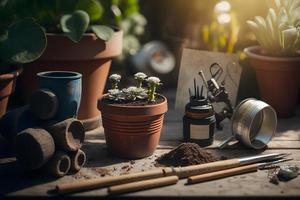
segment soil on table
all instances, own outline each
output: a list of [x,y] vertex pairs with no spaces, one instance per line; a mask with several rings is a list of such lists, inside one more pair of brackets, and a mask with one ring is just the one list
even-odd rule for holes
[[197,144],[193,143],[183,143],[177,147],[169,152],[169,153],[163,155],[156,160],[157,164],[157,166],[162,166],[160,165],[167,166],[174,166],[172,167],[187,166],[201,164],[217,161],[217,158],[216,158],[210,153],[206,150],[202,148]]
[[145,99],[146,100],[138,100],[131,102],[133,101],[127,101],[119,102],[121,101],[116,102],[112,100],[105,97],[102,100],[103,103],[107,104],[111,104],[119,106],[139,106],[154,105],[162,103],[164,100],[164,98],[162,96],[158,95],[157,94],[156,99],[154,102],[149,102],[149,101]]

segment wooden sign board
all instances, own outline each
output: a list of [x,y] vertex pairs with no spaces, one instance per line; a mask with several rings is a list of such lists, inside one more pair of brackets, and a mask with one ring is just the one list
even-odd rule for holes
[[[189,100],[189,93],[188,89],[191,88],[193,95],[193,81],[196,77],[197,84],[201,86],[203,82],[201,78],[198,74],[201,70],[203,71],[207,80],[211,79],[210,67],[213,63],[217,63],[223,68],[223,72],[218,80],[219,85],[223,81],[225,81],[225,87],[229,93],[229,97],[233,105],[235,105],[240,81],[241,73],[242,70],[238,63],[238,57],[234,54],[230,54],[197,50],[187,49],[183,49],[177,89],[175,108],[180,118],[184,115],[184,109]],[[214,105],[216,112],[221,111],[225,104],[219,103]],[[206,88],[205,93],[206,95]]]

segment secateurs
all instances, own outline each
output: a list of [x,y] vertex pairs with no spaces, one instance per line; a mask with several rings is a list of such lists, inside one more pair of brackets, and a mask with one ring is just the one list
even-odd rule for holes
[[234,108],[233,107],[231,101],[230,101],[228,93],[225,87],[225,77],[221,84],[217,82],[220,78],[223,73],[223,69],[221,67],[218,63],[213,63],[210,67],[210,69],[211,79],[207,81],[204,74],[202,70],[199,73],[200,77],[201,77],[208,92],[208,98],[211,103],[217,103],[221,102],[225,103],[226,106],[220,112],[215,114],[216,120],[216,126],[218,130],[222,130],[222,127],[220,123],[226,118],[231,118],[233,113]]

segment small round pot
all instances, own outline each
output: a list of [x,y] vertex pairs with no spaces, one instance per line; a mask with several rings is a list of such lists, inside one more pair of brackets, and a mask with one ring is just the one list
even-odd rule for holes
[[6,112],[9,99],[9,96],[14,92],[16,84],[16,80],[18,76],[22,73],[22,69],[20,66],[13,71],[9,73],[3,74],[0,75],[0,117],[2,117]]
[[248,57],[251,65],[256,71],[256,75],[261,97],[261,99],[269,104],[276,110],[278,117],[290,117],[293,113],[297,104],[297,100],[299,92],[300,86],[300,55],[295,57],[272,57],[264,55],[262,53],[261,47],[257,46],[253,46],[245,49],[244,51]]
[[100,126],[100,113],[97,107],[97,100],[102,97],[110,67],[112,59],[113,58],[121,54],[122,50],[123,32],[117,29],[112,37],[109,41],[104,41],[98,38],[95,34],[89,33],[84,34],[80,42],[75,43],[62,34],[57,34],[47,33],[47,47],[41,57],[34,62],[26,65],[22,77],[23,89],[22,87],[23,98],[28,101],[32,92],[36,90],[38,87],[36,75],[38,72],[49,71],[74,71],[82,74],[82,97],[78,117],[83,123],[86,131],[95,129]]
[[48,89],[56,95],[58,99],[58,107],[56,115],[54,116],[54,120],[61,121],[70,118],[76,118],[78,113],[79,108],[81,99],[82,85],[82,76],[80,73],[67,71],[49,71],[47,72],[41,72],[37,74],[39,82],[40,88],[44,89]]
[[167,111],[167,100],[164,96],[160,95],[161,98],[163,98],[163,102],[157,104],[142,106],[131,106],[116,104],[110,104],[106,103],[100,98],[98,102],[98,108],[102,114],[103,124],[107,146],[110,152],[122,158],[131,159],[137,159],[147,157],[153,154],[159,142],[161,131],[163,124],[164,115]]

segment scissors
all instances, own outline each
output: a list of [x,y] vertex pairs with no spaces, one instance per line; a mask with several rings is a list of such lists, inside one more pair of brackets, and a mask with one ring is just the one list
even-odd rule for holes
[[211,77],[217,81],[219,80],[223,73],[224,72],[222,67],[217,63],[213,63],[210,67],[210,71]]

